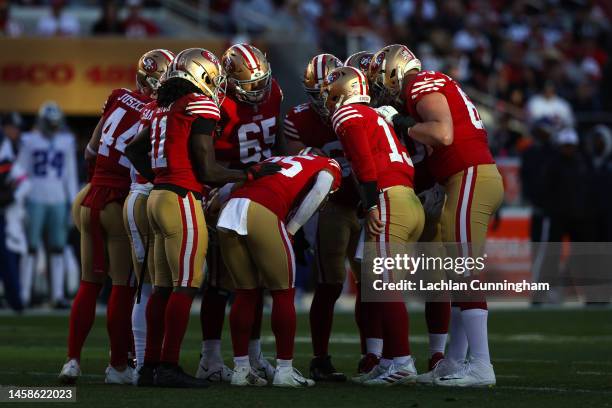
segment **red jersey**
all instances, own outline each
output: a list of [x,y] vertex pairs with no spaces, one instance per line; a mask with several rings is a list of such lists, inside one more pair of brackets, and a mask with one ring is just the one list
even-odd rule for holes
[[215,133],[215,156],[218,161],[226,163],[229,167],[242,169],[259,162],[271,156],[271,148],[276,144],[277,119],[280,114],[280,107],[283,97],[282,92],[277,82],[273,78],[269,97],[260,104],[255,105],[238,101],[228,95],[224,99],[220,108],[221,112],[221,117]]
[[121,88],[114,90],[108,98],[103,108],[101,137],[93,175],[91,185],[103,186],[129,190],[130,182],[130,170],[131,164],[127,157],[123,154],[126,146],[133,138],[137,134],[141,113],[146,104],[150,102],[151,98],[140,93]]
[[264,161],[278,163],[283,169],[279,173],[248,182],[231,194],[230,198],[247,198],[262,205],[277,215],[279,219],[284,221],[292,208],[296,206],[307,192],[314,182],[318,173],[324,170],[329,171],[334,177],[334,182],[331,191],[338,189],[342,178],[340,166],[333,160],[326,157],[309,155],[300,156],[272,157]]
[[156,107],[150,119],[151,155],[152,168],[155,174],[154,184],[172,184],[200,194],[203,189],[202,183],[198,180],[191,160],[189,142],[192,124],[197,118],[218,121],[220,117],[219,109],[215,102],[205,95],[193,93],[182,96],[168,107]]
[[495,163],[488,145],[486,130],[476,108],[469,98],[454,80],[446,75],[435,71],[424,71],[417,74],[404,88],[403,94],[407,113],[418,121],[422,121],[416,110],[416,106],[423,96],[435,92],[443,94],[448,102],[453,122],[453,143],[448,146],[435,147],[428,159],[428,168],[437,182],[443,182],[449,177],[471,166]]
[[332,123],[334,130],[341,142],[346,155],[359,182],[367,182],[376,181],[379,190],[398,185],[413,187],[414,168],[410,157],[406,149],[399,141],[392,127],[387,124],[371,107],[360,104],[350,104],[342,107],[335,112],[332,117]]
[[330,197],[330,201],[353,207],[359,202],[359,195],[352,174],[351,166],[345,156],[341,144],[333,130],[331,122],[327,122],[311,107],[309,103],[305,103],[294,107],[286,114],[284,121],[284,135],[289,139],[298,141],[309,147],[315,147],[320,149],[330,157],[334,159],[341,165],[343,178],[340,189]]

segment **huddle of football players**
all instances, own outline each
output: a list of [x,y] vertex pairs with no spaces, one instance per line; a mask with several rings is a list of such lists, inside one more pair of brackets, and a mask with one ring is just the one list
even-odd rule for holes
[[[373,242],[377,256],[392,256],[393,244],[458,242],[473,245],[460,250],[482,251],[489,219],[503,201],[503,185],[487,144],[487,135],[475,106],[454,80],[439,72],[421,71],[421,63],[405,45],[388,45],[376,53],[358,52],[343,62],[329,53],[311,58],[302,79],[308,102],[291,108],[280,125],[282,93],[264,53],[250,44],[234,44],[218,59],[212,52],[194,47],[176,54],[162,48],[145,53],[139,61],[135,90],[117,89],[110,94],[84,154],[91,165],[91,180],[76,197],[72,212],[81,236],[82,280],[70,314],[67,360],[59,376],[63,383],[73,383],[80,377],[80,354],[95,317],[96,299],[108,275],[113,280],[107,310],[110,357],[105,383],[168,387],[205,387],[213,382],[228,382],[235,386],[311,387],[317,381],[342,382],[348,377],[335,369],[328,351],[335,303],[342,291],[348,263],[358,288],[354,314],[361,341],[361,359],[353,382],[372,387],[419,383],[461,387],[495,385],[495,378],[488,351],[486,300],[466,293],[471,302],[452,302],[449,293],[428,300],[425,307],[430,349],[428,372],[418,376],[410,350],[408,313],[401,298],[372,303],[361,301],[360,245]],[[294,305],[295,259],[292,237],[311,219],[315,222],[316,285],[310,315],[313,356],[308,379],[292,366],[297,318]],[[200,364],[194,377],[184,372],[178,362],[193,299],[202,286]],[[262,355],[260,339],[264,292],[267,288],[272,298],[271,324],[276,346],[276,368]],[[221,337],[229,295],[234,299],[229,316],[234,368],[225,366],[221,352]],[[451,341],[445,355],[448,329]]]

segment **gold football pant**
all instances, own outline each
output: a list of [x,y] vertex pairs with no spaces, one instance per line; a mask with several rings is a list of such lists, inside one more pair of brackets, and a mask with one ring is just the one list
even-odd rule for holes
[[450,255],[470,256],[477,257],[483,253],[488,226],[491,218],[503,202],[504,190],[502,178],[495,164],[473,166],[450,177],[445,184],[447,198],[441,218],[441,231],[443,243],[459,243],[472,245],[447,245]]
[[72,204],[71,210],[71,214],[74,224],[78,231],[81,231],[81,218],[80,214],[81,210],[81,204],[88,192],[90,187],[90,183],[87,183],[78,193],[75,198]]
[[203,210],[200,201],[190,192],[184,197],[174,192],[167,190],[158,190],[152,189],[147,202],[147,213],[150,225],[154,235],[154,265],[155,276],[153,282],[156,287],[188,287],[199,288],[203,278],[203,268],[208,242],[208,237]]
[[355,253],[359,240],[361,227],[357,215],[357,209],[329,202],[319,211],[315,254],[317,259],[315,264],[318,283],[331,284],[343,284],[346,277],[346,259],[348,259],[355,281],[359,282],[360,272],[360,263],[355,261]]
[[123,221],[131,243],[133,271],[137,279],[141,279],[142,266],[145,255],[145,249],[148,243],[147,266],[147,270],[144,276],[144,283],[149,283],[153,281],[154,275],[154,234],[152,233],[147,215],[147,203],[148,195],[144,193],[140,192],[131,191],[125,201],[123,209]]
[[[130,259],[129,239],[122,221],[122,206],[117,202],[110,202],[100,212],[100,225],[103,230],[107,270],[113,285],[129,286],[134,284],[131,263],[125,261]],[[91,222],[91,209],[80,205],[81,256],[82,280],[103,285],[107,274],[93,272],[93,234]]]
[[247,227],[248,235],[244,236],[239,235],[232,231],[218,230],[219,241],[222,255],[236,288],[241,289],[253,289],[263,287],[273,290],[281,290],[294,287],[295,269],[295,258],[291,242],[284,223],[274,213],[257,203],[251,201],[247,215]]

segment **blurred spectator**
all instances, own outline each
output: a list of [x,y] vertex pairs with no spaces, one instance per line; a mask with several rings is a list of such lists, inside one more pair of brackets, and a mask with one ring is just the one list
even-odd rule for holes
[[16,21],[11,18],[10,13],[10,4],[8,0],[0,0],[0,35],[11,37],[16,37],[22,34],[23,30],[20,24]]
[[27,245],[23,225],[25,213],[24,206],[24,197],[27,192],[29,185],[24,173],[24,169],[15,164],[20,134],[21,118],[17,113],[1,115],[0,120],[1,129],[0,134],[0,276],[4,289],[5,297],[10,307],[16,311],[20,311],[24,308],[20,296],[19,257],[27,252]]
[[592,241],[603,242],[612,242],[612,214],[609,210],[612,199],[612,131],[608,126],[602,125],[597,125],[587,134],[586,147],[591,159],[591,175],[587,179],[591,186],[591,190],[590,194],[595,223],[594,228],[595,235]]
[[159,34],[159,29],[154,22],[141,15],[142,4],[142,0],[127,0],[128,14],[122,24],[125,35],[129,37],[151,37]]
[[574,117],[572,109],[569,103],[564,99],[557,95],[555,86],[551,81],[547,81],[544,85],[542,93],[532,96],[527,102],[527,117],[529,121],[535,121],[542,118],[549,118],[556,126],[561,127],[574,126]]
[[50,7],[51,5],[50,13],[40,18],[37,24],[37,31],[40,36],[75,36],[79,34],[80,30],[79,20],[73,15],[65,11],[66,4],[65,0],[51,0]]
[[103,2],[102,9],[102,13],[100,17],[93,26],[92,33],[96,35],[123,34],[124,32],[124,26],[120,21],[118,15],[118,8],[116,2],[113,0],[107,0]]

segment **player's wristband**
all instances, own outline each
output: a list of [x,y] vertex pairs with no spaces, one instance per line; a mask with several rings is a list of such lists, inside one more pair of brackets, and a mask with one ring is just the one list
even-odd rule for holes
[[91,148],[89,144],[87,144],[86,147],[86,151],[93,156],[96,156],[97,154],[97,152],[93,149]]
[[393,116],[392,120],[393,126],[396,132],[400,135],[407,134],[408,129],[416,124],[416,122],[411,116],[396,114],[398,115]]
[[362,201],[364,204],[364,208],[368,211],[378,206],[378,198],[379,194],[376,181],[371,181],[369,182],[364,182],[360,183],[360,190],[362,197]]

